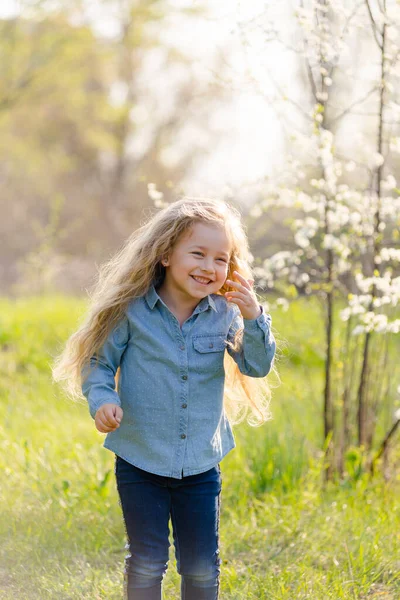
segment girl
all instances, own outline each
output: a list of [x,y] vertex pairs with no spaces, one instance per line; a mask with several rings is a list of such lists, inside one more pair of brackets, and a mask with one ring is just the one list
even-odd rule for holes
[[[115,453],[115,475],[128,541],[129,553],[125,560],[125,583],[128,600],[160,600],[162,580],[167,568],[169,545],[169,521],[171,517],[178,571],[181,576],[181,597],[185,600],[214,600],[218,598],[220,568],[219,547],[219,525],[221,480],[220,461],[235,445],[228,413],[233,423],[242,420],[249,407],[258,424],[268,419],[268,396],[252,388],[249,378],[264,378],[272,368],[275,351],[270,315],[265,313],[253,292],[247,240],[237,210],[219,201],[182,199],[163,209],[132,235],[120,251],[101,269],[86,321],[69,340],[54,369],[55,381],[66,380],[69,391],[76,396],[83,392],[98,431],[107,433],[103,446]],[[230,357],[224,365],[225,349]]]

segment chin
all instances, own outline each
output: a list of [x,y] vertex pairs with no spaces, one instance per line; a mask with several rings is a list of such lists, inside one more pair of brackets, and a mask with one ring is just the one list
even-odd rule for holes
[[204,298],[211,293],[206,290],[202,291],[203,290],[200,290],[196,292],[198,293],[191,294],[195,297],[198,298]]

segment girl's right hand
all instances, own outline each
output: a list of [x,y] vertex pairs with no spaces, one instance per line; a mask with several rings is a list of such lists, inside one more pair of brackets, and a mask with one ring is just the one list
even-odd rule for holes
[[123,412],[122,408],[115,404],[109,403],[107,404],[103,404],[97,411],[95,415],[95,425],[98,430],[103,433],[107,433],[113,431],[119,427],[121,421],[123,416]]

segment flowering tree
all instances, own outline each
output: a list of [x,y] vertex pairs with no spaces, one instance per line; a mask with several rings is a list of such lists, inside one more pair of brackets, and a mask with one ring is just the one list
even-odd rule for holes
[[[302,118],[306,130],[292,137],[302,159],[289,158],[288,169],[263,189],[261,200],[253,207],[253,215],[258,216],[277,207],[286,207],[294,212],[291,222],[296,250],[275,253],[255,269],[260,286],[271,288],[285,281],[305,294],[316,294],[324,300],[326,349],[324,398],[324,432],[327,450],[327,476],[331,476],[335,467],[343,474],[345,452],[353,445],[358,445],[372,469],[376,458],[381,456],[398,426],[399,416],[396,412],[395,425],[387,422],[387,411],[393,412],[392,397],[399,371],[397,364],[390,365],[390,339],[400,331],[400,320],[396,311],[400,294],[399,261],[400,192],[393,173],[400,150],[400,139],[392,131],[400,111],[396,89],[396,79],[400,74],[396,40],[400,22],[400,8],[397,3],[384,0],[353,2],[322,0],[299,3],[296,13],[301,39],[296,47],[280,35],[280,41],[304,62],[308,85],[302,102],[283,96]],[[355,42],[358,38],[365,47],[364,52],[375,58],[374,80],[365,92],[365,80],[359,83],[349,67],[354,59]],[[361,126],[367,134],[361,147],[354,149],[358,159],[345,157],[350,145],[348,135],[360,113],[363,117]],[[334,353],[333,338],[342,328],[346,326],[340,353]],[[349,101],[345,94],[349,76],[353,77],[355,99]],[[376,426],[379,420],[387,428],[378,440]],[[374,103],[374,111],[365,110],[366,101]],[[308,182],[305,171],[315,170]],[[310,111],[303,110],[309,101]],[[334,317],[339,313],[341,322]]]

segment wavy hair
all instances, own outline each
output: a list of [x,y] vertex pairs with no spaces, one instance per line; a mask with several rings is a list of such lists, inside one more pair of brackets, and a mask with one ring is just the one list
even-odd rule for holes
[[[54,381],[60,382],[71,399],[82,398],[82,368],[100,348],[113,328],[123,316],[128,305],[133,299],[145,295],[152,283],[156,285],[162,282],[165,275],[165,268],[161,263],[161,258],[168,254],[179,238],[197,221],[224,227],[232,248],[227,278],[233,279],[233,271],[237,271],[247,279],[253,279],[249,261],[250,256],[247,237],[242,224],[240,214],[235,208],[224,202],[210,199],[183,198],[167,206],[154,215],[131,235],[116,254],[100,267],[93,287],[89,294],[90,301],[87,313],[79,328],[68,340],[63,351],[55,360],[52,372]],[[243,375],[232,358],[225,352],[224,364],[226,373],[224,393],[224,408],[232,426],[246,419],[250,425],[257,426],[271,418],[269,410],[270,388],[265,378],[252,378]],[[236,333],[233,348],[238,347],[244,329]],[[219,291],[221,295],[233,289],[225,284]],[[119,374],[119,368],[116,375],[116,387]]]

